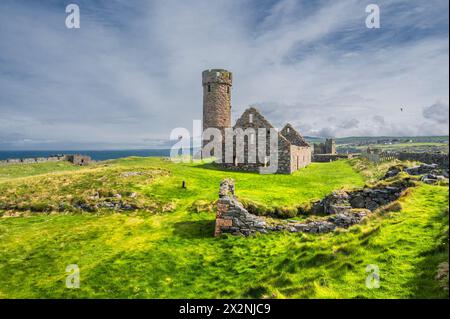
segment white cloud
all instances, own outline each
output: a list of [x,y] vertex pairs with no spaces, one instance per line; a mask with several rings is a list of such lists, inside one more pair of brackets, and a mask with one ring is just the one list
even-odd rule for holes
[[[411,5],[397,12],[390,1],[381,1],[382,29],[369,31],[365,29],[365,5],[356,0],[316,2],[287,0],[277,2],[274,6],[257,10],[259,1],[142,1],[136,8],[124,1],[81,2],[81,30],[69,30],[64,27],[64,6],[25,6],[13,1],[2,2],[0,13],[0,28],[2,32],[0,44],[0,65],[3,71],[0,77],[0,135],[19,134],[33,140],[79,143],[110,143],[128,145],[146,143],[167,138],[172,128],[180,126],[190,128],[194,119],[201,119],[201,70],[215,67],[226,68],[234,72],[233,115],[238,116],[248,105],[257,104],[272,122],[279,127],[288,121],[299,127],[304,134],[361,135],[391,135],[448,134],[448,128],[439,125],[428,126],[421,109],[437,100],[448,101],[448,31],[425,33],[442,20],[449,3],[437,0],[432,9],[419,2],[396,2]],[[408,23],[417,23],[424,34],[408,41]],[[384,118],[384,123],[374,121],[375,116]],[[347,125],[351,118],[358,125]],[[326,121],[331,115],[334,121]]]

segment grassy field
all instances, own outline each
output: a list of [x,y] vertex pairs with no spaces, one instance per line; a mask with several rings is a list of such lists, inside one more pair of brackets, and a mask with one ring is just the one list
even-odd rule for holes
[[341,144],[337,146],[338,151],[344,152],[346,150],[350,148],[355,152],[361,152],[365,151],[369,147],[375,149],[382,149],[383,151],[402,152],[439,152],[448,153],[449,149],[449,145],[448,142],[412,142],[410,143],[404,143],[382,144],[370,144],[358,146],[345,144]]
[[6,181],[14,178],[31,176],[49,173],[57,171],[75,171],[81,168],[73,165],[68,162],[49,162],[47,163],[32,164],[22,165],[0,165],[0,181]]
[[[2,169],[1,174],[10,176],[0,181],[0,204],[16,205],[24,217],[0,218],[0,298],[226,298],[230,297],[275,298],[449,298],[435,279],[438,264],[448,259],[448,187],[421,185],[412,189],[402,200],[402,210],[372,217],[363,224],[349,229],[323,235],[276,233],[248,238],[238,237],[212,238],[215,216],[210,207],[217,197],[219,181],[225,177],[235,178],[237,195],[241,198],[269,206],[293,206],[320,198],[336,189],[360,187],[381,173],[371,166],[353,162],[316,163],[290,176],[227,172],[214,169],[213,164],[176,164],[156,158],[128,158],[83,168],[33,165],[24,174],[20,168]],[[95,210],[91,212],[77,211],[74,203],[82,199],[88,204],[117,200],[117,194],[137,209],[128,211]],[[81,285],[79,289],[65,288],[66,268],[70,263],[80,266]],[[366,267],[371,263],[380,268],[380,289],[366,288]],[[67,204],[61,212],[57,208],[62,200]],[[188,189],[180,188],[184,179]],[[91,200],[92,194],[101,194]],[[27,205],[37,201],[40,205]]]
[[[140,208],[166,205],[184,210],[193,205],[202,205],[214,202],[217,198],[219,182],[226,177],[235,178],[238,195],[241,199],[269,207],[289,207],[319,199],[336,189],[361,187],[366,180],[347,163],[341,160],[330,164],[316,163],[291,175],[262,175],[250,173],[232,172],[217,170],[211,163],[183,163],[177,164],[157,158],[128,158],[69,171],[59,171],[59,164],[53,163],[55,171],[47,174],[35,176],[50,168],[50,164],[43,168],[36,164],[26,170],[32,177],[24,177],[23,171],[16,167],[11,167],[10,178],[0,183],[0,210],[6,210],[40,212],[53,212],[60,206],[64,207],[64,211],[77,211],[74,207],[80,204],[93,205],[101,200],[118,201],[113,196],[119,194],[121,200]],[[129,198],[132,192],[140,195],[135,198]],[[186,190],[181,187],[182,181],[186,182]],[[101,199],[92,199],[97,193],[100,195]]]

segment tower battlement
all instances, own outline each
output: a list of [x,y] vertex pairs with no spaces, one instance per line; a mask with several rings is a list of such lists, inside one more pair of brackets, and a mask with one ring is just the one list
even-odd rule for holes
[[232,73],[226,70],[222,69],[210,69],[202,72],[202,84],[205,85],[212,83],[224,84],[227,85],[231,86],[232,84]]

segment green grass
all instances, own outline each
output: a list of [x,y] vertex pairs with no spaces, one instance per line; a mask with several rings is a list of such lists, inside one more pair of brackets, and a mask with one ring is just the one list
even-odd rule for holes
[[[365,151],[368,147],[377,149],[381,149],[385,151],[389,151],[402,152],[404,151],[409,152],[433,152],[437,151],[441,152],[448,153],[448,149],[449,145],[448,143],[436,142],[413,142],[411,143],[405,143],[383,144],[371,144],[360,146],[356,146],[355,148],[361,151]],[[345,147],[345,145],[339,145],[339,147]]]
[[13,178],[17,178],[37,175],[49,173],[57,171],[72,171],[80,169],[80,166],[75,166],[69,163],[70,162],[52,162],[32,164],[18,164],[4,165],[0,165],[0,182],[3,181],[9,180]]
[[[223,178],[230,177],[235,180],[237,194],[239,198],[253,201],[274,207],[279,206],[293,206],[300,203],[308,202],[315,199],[319,199],[336,189],[360,187],[366,180],[359,174],[345,161],[338,161],[331,163],[313,163],[309,166],[290,175],[273,174],[269,175],[261,175],[254,173],[233,172],[218,170],[211,164],[190,164],[182,163],[175,165],[169,162],[161,162],[157,159],[151,159],[149,163],[158,162],[157,166],[169,169],[171,172],[170,176],[165,176],[143,189],[149,196],[161,199],[171,199],[175,198],[180,201],[204,200],[213,201],[217,199],[217,193],[220,182]],[[133,165],[135,160],[138,164],[142,159],[125,159],[117,163],[123,165]],[[187,189],[181,189],[182,180],[186,181]]]
[[[129,158],[95,165],[69,172],[65,171],[68,167],[64,166],[62,171],[56,170],[54,172],[36,177],[20,177],[13,168],[14,177],[0,184],[0,210],[10,211],[52,212],[62,206],[67,211],[78,211],[74,206],[81,203],[93,206],[100,201],[118,201],[113,198],[115,194],[120,194],[123,201],[143,209],[147,207],[160,206],[165,203],[185,209],[197,202],[214,202],[217,198],[218,188],[221,180],[226,177],[234,178],[239,198],[269,207],[292,207],[319,199],[337,189],[361,187],[366,180],[345,161],[338,161],[331,163],[314,163],[292,175],[265,175],[217,170],[211,163],[183,163],[177,164],[157,158]],[[139,172],[143,175],[124,178],[120,175],[129,172]],[[96,193],[105,194],[101,199],[92,201],[91,197]],[[128,198],[133,191],[140,195],[135,199]],[[32,174],[44,171],[47,167],[39,170],[34,166]],[[182,181],[186,182],[186,190],[181,187]]]
[[[226,175],[236,180],[237,195],[269,205],[292,205],[320,197],[335,189],[362,186],[366,179],[344,161],[313,165],[291,176],[224,172],[211,169],[211,164],[175,164],[158,159],[130,158],[109,163],[107,167],[96,166],[72,172],[51,173],[51,178],[59,184],[61,177],[80,179],[86,183],[76,182],[83,188],[98,187],[83,176],[99,174],[108,175],[107,186],[119,189],[132,182],[133,189],[150,202],[175,202],[174,210],[165,212],[143,212],[99,214],[45,214],[33,213],[26,217],[0,219],[0,298],[242,298],[449,298],[447,294],[434,279],[439,262],[448,260],[448,209],[448,188],[421,184],[401,199],[401,212],[389,212],[370,218],[366,223],[349,229],[323,235],[275,233],[247,238],[241,237],[212,237],[215,215],[206,211],[194,212],[188,208],[198,200],[211,201],[217,199],[218,183]],[[149,171],[166,169],[170,174],[156,175],[149,181],[140,177],[133,181],[112,178],[119,172],[145,169]],[[380,289],[368,289],[365,285],[366,275],[365,269],[368,264],[375,264],[380,268],[381,284]],[[70,263],[80,266],[81,289],[65,288],[66,268]],[[43,175],[0,182],[0,187],[21,187],[25,184],[36,183],[38,187]],[[187,190],[181,188],[181,180],[187,181]],[[45,193],[39,187],[36,195]]]

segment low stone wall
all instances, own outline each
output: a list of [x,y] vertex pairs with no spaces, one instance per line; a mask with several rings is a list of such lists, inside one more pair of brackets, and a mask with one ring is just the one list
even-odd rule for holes
[[422,162],[428,164],[435,164],[439,165],[440,168],[449,168],[449,154],[441,153],[417,153],[405,152],[401,152],[396,155],[398,159],[403,161],[407,160],[412,161],[417,161]]
[[353,155],[351,154],[313,154],[312,157],[312,161],[315,162],[330,162],[335,161],[339,159],[349,159],[353,157]]
[[266,233],[269,231],[282,231],[316,233],[324,233],[334,231],[337,227],[346,228],[359,223],[370,213],[380,207],[388,204],[398,199],[406,188],[413,185],[409,180],[400,181],[389,186],[373,188],[367,188],[351,192],[337,191],[326,197],[322,200],[313,204],[312,212],[315,214],[325,214],[330,216],[319,219],[306,222],[286,221],[276,221],[250,214],[236,198],[234,191],[234,181],[230,179],[225,179],[220,183],[219,199],[217,203],[217,208],[214,237],[225,233],[248,236],[258,233]]
[[234,181],[230,179],[225,179],[220,183],[219,199],[217,203],[217,209],[214,235],[218,236],[224,233],[230,233],[234,235],[243,235],[248,236],[257,232],[266,233],[266,223],[262,218],[248,213],[242,205],[236,198],[234,192]]
[[92,162],[91,157],[85,155],[75,154],[65,154],[63,155],[56,155],[48,157],[24,158],[18,159],[14,159],[0,160],[0,166],[4,165],[23,164],[30,164],[50,162],[68,161],[76,165],[87,165]]
[[402,165],[397,165],[390,167],[383,178],[385,180],[393,177],[397,175],[403,171],[411,175],[416,176],[421,175],[421,181],[430,184],[435,184],[441,181],[448,183],[449,175],[449,171],[448,167],[446,168],[439,168],[439,164],[425,164],[423,163],[419,165],[412,167],[405,167]]
[[349,192],[343,191],[337,191],[312,205],[312,214],[323,214],[328,215],[344,213],[348,212],[354,209],[366,209],[370,211],[373,211],[380,207],[388,204],[396,200],[401,196],[403,191],[409,187],[415,185],[408,179],[406,179],[387,186],[385,186],[370,188],[366,187],[362,189]]
[[52,162],[63,161],[67,160],[65,155],[54,155],[56,156],[44,157],[30,158],[14,159],[0,160],[0,165],[23,164],[30,164],[37,163]]

